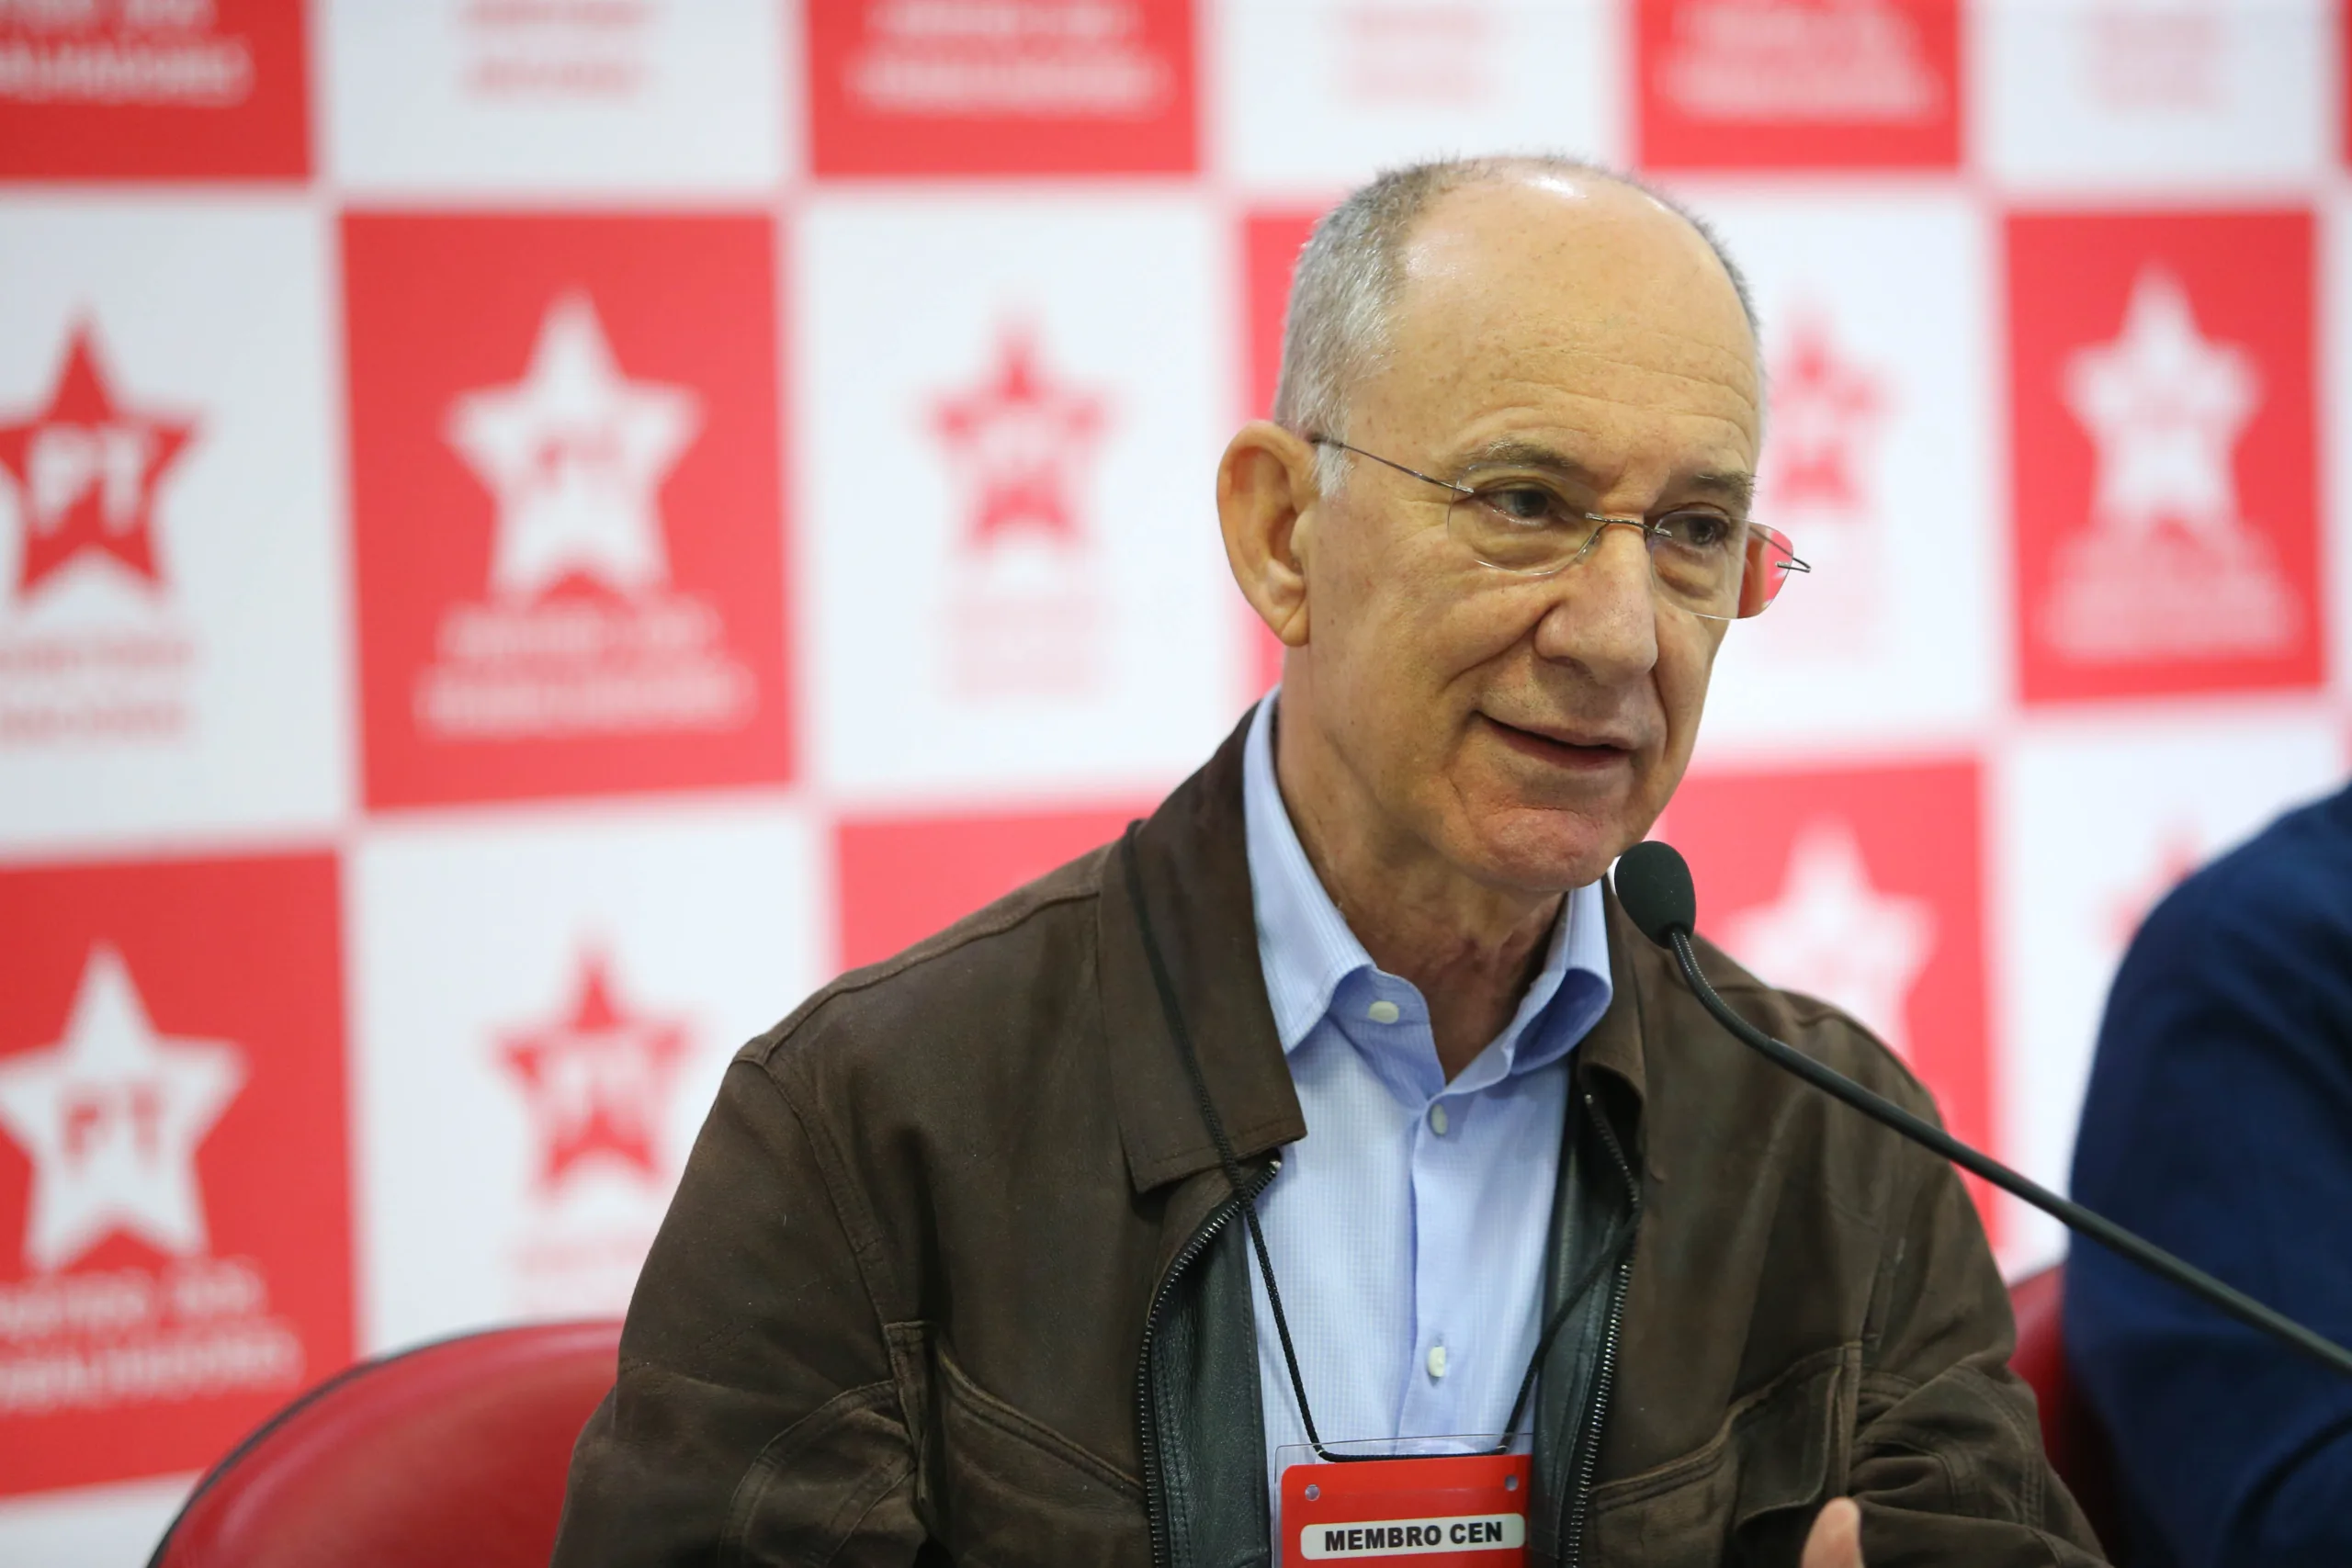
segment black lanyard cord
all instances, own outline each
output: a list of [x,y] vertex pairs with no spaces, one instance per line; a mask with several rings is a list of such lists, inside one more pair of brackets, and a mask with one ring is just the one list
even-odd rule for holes
[[[1540,1333],[1516,1395],[1503,1434],[1507,1441],[1517,1431],[1541,1368],[1553,1342],[1569,1316],[1594,1288],[1606,1270],[1619,1263],[1633,1243],[1640,1214],[1641,1201],[1638,1188],[1629,1189],[1630,1209],[1612,1223],[1603,1241],[1573,1287],[1566,1292]],[[1593,1123],[1622,1161],[1615,1136],[1588,1092],[1583,1097]]]
[[[1308,1442],[1319,1458],[1328,1462],[1347,1462],[1387,1457],[1371,1454],[1335,1454],[1325,1448],[1316,1427],[1255,1202],[1211,1094],[1148,911],[1135,845],[1140,823],[1131,821],[1121,841],[1122,871],[1163,1015],[1193,1088],[1199,1110],[1233,1195],[1240,1205],[1272,1313],[1289,1378]],[[1612,1224],[1605,1242],[1544,1324],[1521,1381],[1498,1452],[1506,1451],[1522,1416],[1544,1357],[1566,1319],[1632,1243],[1641,1201],[1636,1189],[1630,1212]],[[1596,1123],[1622,1162],[1614,1134],[1600,1118],[1589,1092],[1584,1098]]]

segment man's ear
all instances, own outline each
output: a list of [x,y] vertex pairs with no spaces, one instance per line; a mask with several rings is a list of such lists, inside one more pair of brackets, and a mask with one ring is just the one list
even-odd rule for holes
[[1304,647],[1309,638],[1305,557],[1311,545],[1317,498],[1313,448],[1297,435],[1272,422],[1255,421],[1239,429],[1228,445],[1218,468],[1216,498],[1228,563],[1240,590],[1273,634],[1287,647]]

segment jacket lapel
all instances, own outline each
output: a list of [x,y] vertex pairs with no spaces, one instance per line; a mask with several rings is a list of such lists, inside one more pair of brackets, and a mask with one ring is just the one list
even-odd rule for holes
[[[1622,1153],[1636,1184],[1641,1181],[1641,1105],[1646,1089],[1642,952],[1646,946],[1609,890],[1605,892],[1612,988],[1611,1006],[1577,1045],[1545,1261],[1544,1318],[1547,1322],[1613,1245],[1615,1228],[1634,1209],[1616,1156]],[[1534,1495],[1531,1511],[1530,1561],[1545,1565],[1574,1560],[1602,1431],[1615,1348],[1611,1332],[1628,1280],[1635,1235],[1629,1238],[1575,1307],[1544,1358],[1535,1411]]]

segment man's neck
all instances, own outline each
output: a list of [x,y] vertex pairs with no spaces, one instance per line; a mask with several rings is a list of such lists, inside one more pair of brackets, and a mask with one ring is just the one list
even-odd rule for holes
[[1381,969],[1414,983],[1428,1002],[1437,1055],[1446,1080],[1455,1078],[1510,1022],[1541,965],[1565,897],[1497,888],[1467,879],[1425,847],[1397,835],[1364,831],[1356,813],[1329,809],[1329,802],[1346,799],[1352,781],[1319,779],[1303,747],[1283,745],[1279,727],[1274,739],[1275,776],[1284,805],[1311,867],[1365,951]]

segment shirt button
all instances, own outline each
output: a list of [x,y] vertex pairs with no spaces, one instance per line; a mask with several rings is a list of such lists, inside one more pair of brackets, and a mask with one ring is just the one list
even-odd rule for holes
[[1449,1117],[1444,1106],[1441,1103],[1431,1106],[1428,1114],[1429,1124],[1435,1134],[1442,1137],[1445,1135],[1449,1129]]
[[1430,1377],[1434,1380],[1442,1380],[1447,1373],[1447,1350],[1442,1344],[1431,1346],[1427,1355],[1426,1363]]
[[1367,1010],[1369,1020],[1379,1024],[1392,1024],[1397,1021],[1401,1015],[1400,1009],[1395,1002],[1381,998],[1371,1003]]

